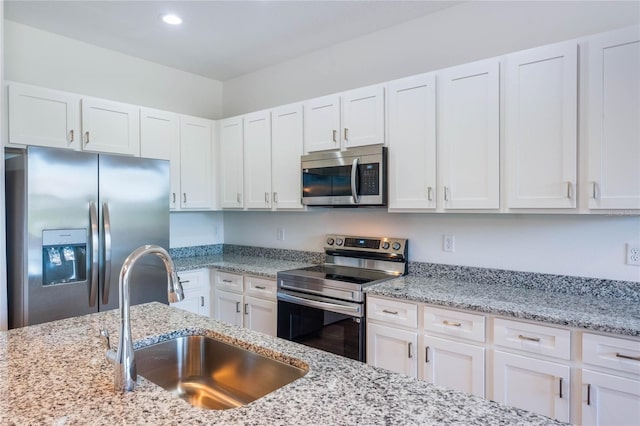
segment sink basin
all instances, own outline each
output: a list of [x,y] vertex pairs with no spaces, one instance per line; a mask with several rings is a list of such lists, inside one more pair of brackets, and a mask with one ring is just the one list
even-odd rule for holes
[[228,409],[245,405],[305,375],[305,370],[264,356],[210,337],[202,336],[183,336],[135,350],[136,365],[138,374],[189,402],[193,406],[211,409]]

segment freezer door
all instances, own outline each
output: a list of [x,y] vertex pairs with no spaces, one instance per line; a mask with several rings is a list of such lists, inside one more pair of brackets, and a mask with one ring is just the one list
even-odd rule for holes
[[[99,158],[99,203],[102,240],[100,249],[101,275],[100,279],[99,302],[101,311],[117,308],[119,304],[119,273],[126,257],[135,249],[146,244],[155,244],[169,250],[169,207],[166,202],[169,196],[169,162],[164,160],[154,160],[101,154]],[[167,277],[163,263],[157,256],[149,255],[137,262],[130,276],[131,303],[136,304],[154,301],[167,302]]]
[[[92,286],[91,262],[98,257],[92,255],[93,242],[98,247],[97,235],[98,227],[97,209],[94,213],[95,235],[91,231],[91,217],[90,206],[97,202],[98,178],[97,170],[98,160],[97,155],[55,149],[30,147],[26,153],[7,161],[7,214],[8,234],[10,327],[13,328],[97,312],[97,297],[91,307]],[[97,295],[97,274],[93,294]]]

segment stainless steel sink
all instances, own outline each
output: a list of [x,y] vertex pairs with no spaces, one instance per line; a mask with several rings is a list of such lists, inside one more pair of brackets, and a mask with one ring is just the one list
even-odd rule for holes
[[205,336],[184,336],[135,350],[135,356],[138,374],[184,399],[193,406],[211,409],[227,409],[245,405],[305,375],[307,371],[221,341]]

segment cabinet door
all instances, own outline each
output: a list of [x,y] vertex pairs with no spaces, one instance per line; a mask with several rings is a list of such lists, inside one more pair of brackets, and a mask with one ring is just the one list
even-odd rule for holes
[[137,156],[139,155],[139,110],[137,106],[99,99],[93,98],[82,98],[82,149],[90,152],[123,154]]
[[529,50],[508,55],[506,61],[506,82],[505,109],[507,190],[509,208],[576,208],[577,117],[577,45],[574,41]]
[[194,117],[180,116],[180,163],[181,188],[180,205],[182,209],[207,209],[212,207],[212,197],[213,177],[211,164],[212,160],[212,144],[211,121]]
[[9,97],[9,144],[16,144],[72,149],[76,149],[80,146],[79,142],[80,138],[79,113],[80,97],[68,93],[13,83],[8,85]]
[[493,396],[495,401],[527,410],[566,422],[569,422],[570,393],[570,368],[564,365],[522,356],[494,351],[494,383]]
[[277,333],[277,302],[270,300],[266,300],[248,296],[246,296],[244,309],[245,319],[244,326],[249,329],[267,334],[275,337]]
[[302,209],[301,198],[301,179],[300,158],[303,153],[303,127],[302,104],[297,104],[279,108],[272,111],[271,115],[272,121],[272,128],[271,159],[272,163],[271,170],[272,175],[273,207],[279,209]]
[[243,208],[243,121],[242,117],[234,117],[222,121],[220,125],[221,138],[220,143],[220,150],[221,188],[222,193],[221,208]]
[[144,158],[150,158],[166,160],[170,160],[170,194],[169,205],[171,209],[179,208],[180,182],[180,141],[179,136],[180,132],[178,115],[173,113],[146,108],[141,108],[140,113],[140,156]]
[[214,305],[215,319],[240,327],[243,327],[243,313],[242,308],[243,300],[243,296],[240,294],[223,291],[216,289],[214,297]]
[[310,152],[335,149],[340,149],[340,99],[339,95],[333,95],[306,101],[303,106],[304,110],[304,142],[305,152]]
[[588,139],[588,167],[589,209],[640,209],[640,107],[640,30],[636,27],[595,37],[589,40],[589,83],[588,104],[589,118]]
[[485,396],[485,375],[484,348],[476,346],[424,335],[424,345],[423,352],[424,360],[423,379],[431,383],[444,386],[452,389],[481,397]]
[[392,82],[388,86],[388,122],[389,138],[387,142],[388,148],[389,209],[432,209],[436,207],[436,125],[435,74],[424,74]]
[[582,377],[583,384],[582,391],[582,425],[627,425],[638,424],[640,417],[640,380],[634,380],[588,370],[582,370]]
[[209,317],[210,315],[210,299],[207,291],[201,288],[200,289],[188,290],[184,289],[184,298],[181,302],[170,303],[171,306],[197,314]]
[[245,208],[271,208],[271,121],[270,112],[259,112],[244,116],[244,170]]
[[367,323],[367,363],[371,365],[414,377],[417,377],[417,333],[371,323]]
[[343,145],[345,148],[377,144],[383,144],[385,140],[384,135],[384,86],[374,86],[349,91],[342,94],[342,133]]
[[452,68],[438,74],[438,146],[441,153],[439,161],[439,179],[441,183],[441,197],[444,209],[499,209],[499,68],[500,64],[497,58]]

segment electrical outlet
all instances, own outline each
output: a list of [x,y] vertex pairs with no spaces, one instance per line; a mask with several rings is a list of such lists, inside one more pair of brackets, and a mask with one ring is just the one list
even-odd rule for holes
[[443,235],[443,251],[448,252],[454,252],[455,250],[455,236],[451,235]]
[[276,237],[278,241],[282,241],[285,239],[284,228],[282,227],[278,227],[277,230]]
[[626,258],[626,263],[629,265],[640,266],[640,244],[627,243]]

